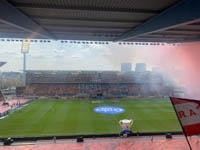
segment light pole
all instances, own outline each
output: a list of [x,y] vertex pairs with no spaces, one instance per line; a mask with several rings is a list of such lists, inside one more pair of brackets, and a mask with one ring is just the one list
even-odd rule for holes
[[24,76],[23,81],[24,79],[23,84],[25,87],[26,85],[26,55],[29,51],[30,41],[30,39],[27,39],[23,40],[23,41],[21,49],[21,53],[24,55],[23,68],[23,72]]
[[26,53],[22,53],[24,54],[24,61],[23,64],[24,62],[23,66],[24,78],[24,86],[26,86]]

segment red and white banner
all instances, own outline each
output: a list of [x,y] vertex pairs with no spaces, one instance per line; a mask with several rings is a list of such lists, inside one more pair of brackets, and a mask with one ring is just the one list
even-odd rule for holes
[[170,98],[172,103],[174,106],[176,112],[178,116],[183,128],[186,135],[190,136],[200,134],[200,101],[196,100],[187,99],[177,98]]

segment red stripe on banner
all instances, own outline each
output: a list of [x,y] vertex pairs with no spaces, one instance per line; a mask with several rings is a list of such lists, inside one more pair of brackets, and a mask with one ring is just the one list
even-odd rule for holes
[[183,126],[184,129],[186,134],[189,136],[191,136],[195,135],[200,134],[200,122],[199,124],[195,124],[186,126]]
[[191,101],[183,99],[175,98],[170,97],[170,98],[172,101],[174,105],[179,104],[187,103]]
[[170,98],[174,105],[179,104],[187,103],[190,102],[194,102],[195,103],[200,104],[200,100],[188,99],[178,98],[170,97]]

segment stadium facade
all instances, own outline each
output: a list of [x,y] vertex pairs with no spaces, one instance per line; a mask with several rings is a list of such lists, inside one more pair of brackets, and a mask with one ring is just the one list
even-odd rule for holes
[[0,67],[1,67],[7,63],[5,62],[0,62]]
[[[132,72],[110,71],[49,71],[33,70],[29,70],[26,74],[26,85],[24,93],[29,96],[60,96],[67,97],[94,98],[100,95],[106,98],[139,97],[143,97],[156,96],[154,97],[169,96],[173,91],[174,87],[169,84],[160,73],[150,71],[140,72],[130,71]],[[18,95],[23,92],[23,88],[17,88]]]

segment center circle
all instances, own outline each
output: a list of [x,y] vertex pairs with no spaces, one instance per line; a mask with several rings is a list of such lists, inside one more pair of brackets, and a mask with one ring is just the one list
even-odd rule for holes
[[94,107],[94,111],[98,113],[109,114],[119,114],[125,112],[125,109],[121,108],[122,107],[108,106],[100,106],[95,108]]

